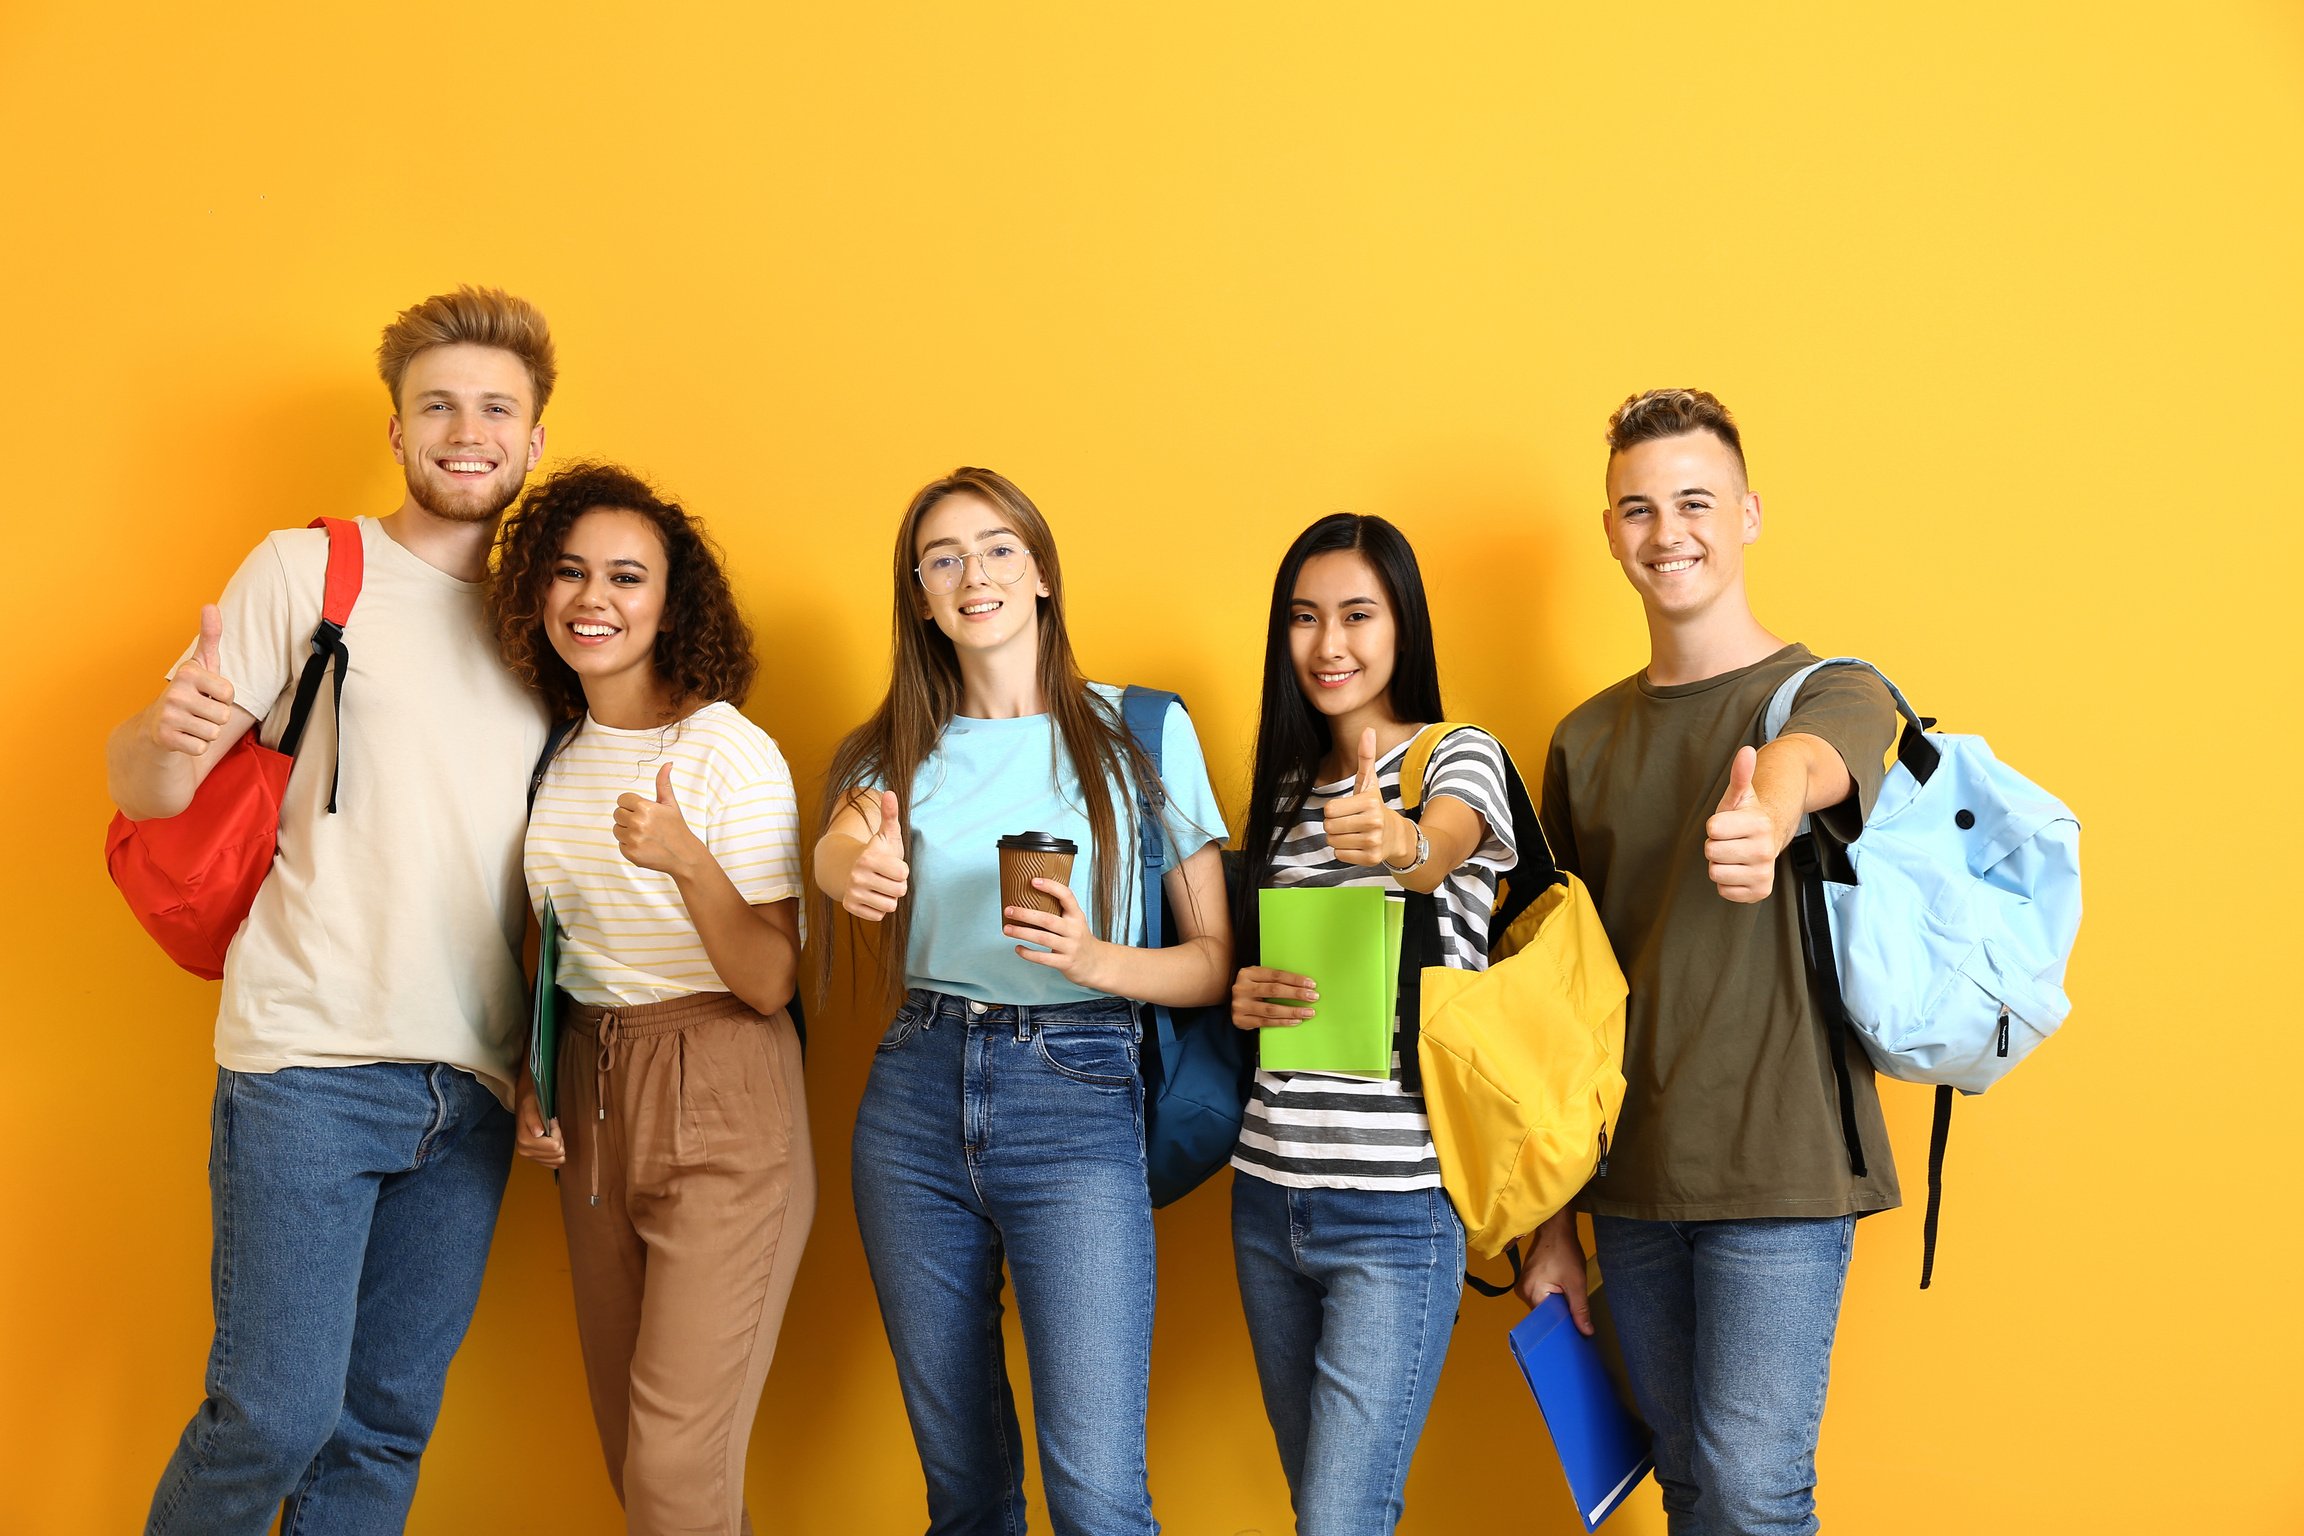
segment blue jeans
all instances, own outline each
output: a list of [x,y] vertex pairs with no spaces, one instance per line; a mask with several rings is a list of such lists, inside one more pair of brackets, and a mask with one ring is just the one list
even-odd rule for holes
[[1443,1190],[1385,1191],[1286,1188],[1234,1170],[1233,1237],[1239,1284],[1263,1398],[1290,1491],[1299,1536],[1387,1536],[1401,1520],[1408,1470],[1444,1363],[1460,1298],[1465,1259],[1464,1229]]
[[1831,1351],[1852,1244],[1854,1217],[1663,1222],[1600,1216],[1593,1218],[1597,1253],[1636,1400],[1655,1436],[1653,1454],[1671,1536],[1734,1536],[1814,1532],[1815,1451],[1824,1407]]
[[1058,1536],[1146,1536],[1154,1531],[1146,1478],[1146,1419],[1155,1288],[1154,1233],[1146,1178],[1134,1007],[1120,999],[1032,1007],[982,1004],[918,989],[909,995],[880,1044],[856,1118],[851,1169],[859,1226],[927,1486],[931,1536],[1015,1536],[1025,1530],[1021,1440],[1001,1335],[1003,1259],[1012,1278],[1025,1343],[1049,1518]]
[[448,1369],[474,1308],[512,1151],[513,1118],[475,1078],[445,1065],[379,1064],[245,1074],[220,1069],[212,1114],[213,1300],[215,1327],[204,1400],[183,1434],[155,1492],[146,1532],[260,1536],[279,1512],[283,1536],[359,1536],[402,1531]]

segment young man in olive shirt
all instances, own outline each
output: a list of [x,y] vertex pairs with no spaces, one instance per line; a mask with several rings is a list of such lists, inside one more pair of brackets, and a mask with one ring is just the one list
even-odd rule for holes
[[[1775,687],[1815,656],[1770,634],[1750,612],[1742,554],[1761,534],[1761,502],[1748,488],[1739,434],[1725,407],[1703,391],[1664,390],[1633,397],[1611,418],[1604,535],[1647,613],[1649,666],[1577,707],[1557,729],[1546,761],[1541,819],[1559,862],[1587,882],[1630,984],[1626,1042],[1627,1094],[1605,1171],[1584,1193],[1636,1396],[1656,1435],[1655,1462],[1673,1535],[1815,1531],[1813,1458],[1855,1216],[1900,1203],[1870,1066],[1860,1046],[1831,1032],[1811,995],[1784,851],[1807,813],[1852,837],[1878,791],[1897,716],[1879,680],[1858,668],[1827,669],[1804,686],[1782,735],[1761,746],[1762,710]],[[1850,1155],[1832,1052],[1848,1066],[1862,1158]]]

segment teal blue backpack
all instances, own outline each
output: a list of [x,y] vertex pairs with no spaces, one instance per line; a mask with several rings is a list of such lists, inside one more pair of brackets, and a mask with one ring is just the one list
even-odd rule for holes
[[[1245,1033],[1232,1025],[1228,1000],[1211,1006],[1175,1008],[1146,1004],[1151,1019],[1141,1048],[1147,1172],[1153,1206],[1165,1206],[1196,1187],[1228,1162],[1238,1137],[1254,1068]],[[1164,790],[1157,779],[1138,786],[1137,824],[1139,829],[1145,947],[1160,948],[1174,941],[1177,933],[1162,882],[1168,865]],[[1169,704],[1182,705],[1177,694],[1129,685],[1122,698],[1124,723],[1157,775],[1160,771],[1163,724]]]

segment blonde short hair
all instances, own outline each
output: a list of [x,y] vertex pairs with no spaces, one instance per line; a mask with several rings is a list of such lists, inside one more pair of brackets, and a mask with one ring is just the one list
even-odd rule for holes
[[1741,469],[1745,463],[1739,431],[1727,407],[1708,391],[1681,388],[1652,390],[1627,398],[1610,417],[1607,434],[1611,458],[1639,443],[1701,431],[1710,432],[1733,452]]
[[467,344],[503,349],[517,356],[529,372],[535,396],[535,414],[540,419],[557,378],[554,350],[545,317],[531,303],[498,289],[464,285],[452,293],[434,295],[401,312],[383,332],[377,355],[379,373],[397,407],[401,383],[410,361],[421,352],[439,346]]

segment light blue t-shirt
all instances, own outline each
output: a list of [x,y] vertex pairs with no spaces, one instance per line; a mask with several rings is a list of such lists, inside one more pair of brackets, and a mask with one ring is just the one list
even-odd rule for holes
[[[1012,719],[953,718],[915,779],[905,828],[913,903],[905,983],[988,1003],[1039,1005],[1090,1000],[1102,995],[1074,985],[1052,968],[1021,960],[1002,931],[997,842],[1004,835],[1039,830],[1078,844],[1069,883],[1093,926],[1097,875],[1089,827],[1069,753],[1055,752],[1053,717],[1039,715]],[[1164,815],[1168,868],[1228,836],[1195,732],[1184,709],[1171,705],[1163,722],[1161,764],[1168,800]],[[1115,782],[1111,790],[1117,830],[1129,867],[1109,937],[1128,944],[1142,943],[1134,789]],[[1090,683],[1118,715],[1121,688]]]

